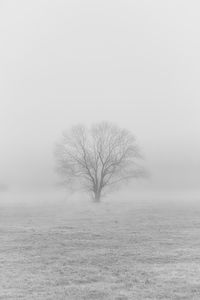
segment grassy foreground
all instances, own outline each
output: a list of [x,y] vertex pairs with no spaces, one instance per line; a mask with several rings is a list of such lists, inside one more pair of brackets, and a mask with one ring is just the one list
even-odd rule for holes
[[80,202],[76,200],[57,203],[55,198],[55,203],[44,202],[39,204],[23,205],[25,204],[1,206],[0,215],[0,299],[4,300],[9,299],[46,299],[51,300],[72,299],[114,299],[119,300],[134,299],[138,300],[143,299],[200,299],[200,208],[195,205],[145,203],[136,203],[130,200],[106,201],[100,204],[95,204],[85,200]]

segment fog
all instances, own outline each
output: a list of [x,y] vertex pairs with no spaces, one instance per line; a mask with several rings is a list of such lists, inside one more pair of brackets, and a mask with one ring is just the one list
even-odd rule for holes
[[199,99],[200,95],[199,83],[200,69],[199,49],[200,45],[200,24],[199,13],[200,5],[198,1],[189,2],[184,0],[154,1],[105,0],[99,1],[80,1],[76,0],[60,1],[45,0],[27,1],[23,0],[17,1],[10,0],[0,2],[0,34],[1,38],[0,57],[0,134],[1,138],[0,157],[0,183],[21,191],[53,188],[58,179],[54,172],[54,160],[53,153],[55,142],[59,140],[63,130],[77,123],[91,124],[103,120],[111,121],[132,131],[136,136],[145,158],[145,164],[151,175],[149,179],[136,182],[133,187],[138,191],[156,193],[170,193],[179,191],[185,195],[198,193],[200,186],[199,178],[200,170],[200,121],[199,117],[200,105]]

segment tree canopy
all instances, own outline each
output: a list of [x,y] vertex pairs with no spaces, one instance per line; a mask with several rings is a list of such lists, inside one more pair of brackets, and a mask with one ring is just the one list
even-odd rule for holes
[[94,125],[89,129],[82,125],[78,125],[63,133],[62,140],[57,144],[55,153],[56,159],[57,170],[63,179],[63,182],[66,186],[75,190],[80,189],[89,192],[96,201],[100,201],[101,196],[122,184],[129,182],[131,180],[145,175],[145,170],[137,163],[142,157],[134,136],[127,130],[106,122],[102,122]]

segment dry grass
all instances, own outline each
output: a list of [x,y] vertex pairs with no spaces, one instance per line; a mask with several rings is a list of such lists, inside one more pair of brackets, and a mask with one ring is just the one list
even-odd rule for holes
[[5,206],[1,208],[0,217],[0,299],[4,300],[9,299],[46,299],[50,300],[61,299],[107,299],[125,300],[130,299],[200,299],[200,209],[195,206],[177,206],[150,204],[137,204],[132,201],[107,201],[98,205],[83,200],[80,205],[77,199],[73,202],[65,203],[59,202],[59,205],[50,204],[23,206]]

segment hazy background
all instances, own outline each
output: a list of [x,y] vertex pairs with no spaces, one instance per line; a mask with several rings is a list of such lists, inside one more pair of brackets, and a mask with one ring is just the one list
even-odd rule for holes
[[54,165],[53,156],[54,143],[60,138],[62,131],[74,124],[82,122],[88,124],[103,120],[114,122],[131,130],[136,136],[146,158],[146,164],[151,173],[151,178],[145,183],[140,183],[140,187],[154,190],[173,191],[181,190],[198,191],[200,187],[199,177],[200,171],[200,88],[199,84],[200,72],[200,34],[199,1],[173,0],[163,1],[105,0],[97,1],[66,0],[48,1],[42,0],[28,1],[0,0],[0,7],[0,135],[1,139],[0,154],[0,182],[22,189],[31,188],[44,188],[53,185],[57,180],[53,170]]

